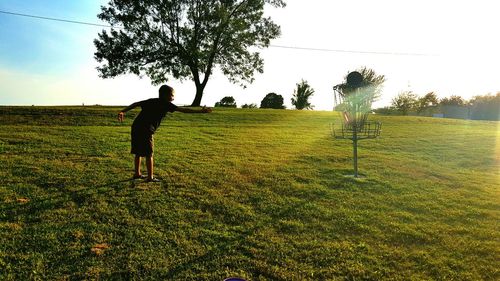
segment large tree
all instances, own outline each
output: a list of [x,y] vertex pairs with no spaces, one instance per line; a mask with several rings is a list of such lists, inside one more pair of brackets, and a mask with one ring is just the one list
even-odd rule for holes
[[103,30],[94,41],[96,47],[95,58],[101,64],[98,68],[101,77],[108,78],[127,73],[133,73],[140,76],[147,75],[155,85],[166,82],[169,77],[180,79],[192,79],[196,86],[196,93],[192,106],[199,106],[206,86],[215,66],[217,66],[230,81],[242,85],[253,82],[253,72],[263,73],[263,61],[257,50],[269,46],[270,40],[279,36],[281,28],[268,17],[263,17],[264,7],[267,4],[277,7],[285,7],[284,0],[111,0],[107,6],[103,6],[98,17],[113,26],[110,31]]

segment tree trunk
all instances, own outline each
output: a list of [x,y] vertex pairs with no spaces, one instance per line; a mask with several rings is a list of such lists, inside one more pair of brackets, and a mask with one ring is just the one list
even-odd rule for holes
[[196,94],[194,99],[191,105],[191,106],[195,107],[200,106],[202,97],[203,96],[204,86],[200,84],[197,84],[196,87]]
[[194,73],[193,75],[196,88],[196,93],[195,98],[192,103],[191,106],[200,106],[203,93],[208,81],[208,79],[210,75],[210,70],[207,70],[207,71],[203,80],[200,84],[200,82],[198,73]]

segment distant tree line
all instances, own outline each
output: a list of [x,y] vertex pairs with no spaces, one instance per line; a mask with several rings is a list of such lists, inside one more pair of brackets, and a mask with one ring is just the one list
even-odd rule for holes
[[[309,110],[314,109],[314,105],[312,105],[309,99],[314,95],[315,91],[306,80],[302,79],[299,83],[296,84],[291,100],[291,104],[298,110]],[[370,98],[374,100],[380,97],[382,86],[385,80],[385,76],[376,74],[374,70],[366,67],[363,67],[357,70],[363,77],[363,87],[370,88],[369,92],[371,93]],[[286,109],[283,96],[273,92],[269,93],[261,100],[259,108],[282,109]],[[215,103],[215,107],[229,107],[236,108],[237,105],[233,96],[227,96]],[[352,90],[345,82],[336,86],[341,88],[343,93],[344,91],[347,95]],[[253,104],[245,104],[240,108],[258,108],[257,104],[251,103]]]
[[[275,93],[270,93],[265,96],[261,102],[260,107],[261,108],[283,109],[287,108],[283,105],[284,100],[282,96]],[[236,108],[237,106],[234,97],[230,96],[226,96],[219,101],[215,103],[214,107],[219,107]],[[240,107],[242,108],[249,108],[247,109],[257,108],[257,104],[253,103],[249,104],[245,104]]]
[[449,97],[438,99],[435,93],[431,92],[421,97],[411,91],[405,91],[400,93],[392,99],[391,106],[373,110],[380,114],[403,115],[436,116],[450,118],[457,118],[479,120],[500,120],[500,91],[495,95],[488,95],[476,96],[468,101],[459,96],[453,95]]
[[[313,88],[309,85],[307,81],[303,80],[301,82],[296,84],[296,88],[293,95],[291,101],[295,108],[299,110],[308,109],[313,109],[314,107],[309,101],[309,99],[315,92]],[[283,96],[280,95],[273,92],[266,95],[262,100],[260,104],[260,108],[281,109],[285,109],[284,100]],[[237,106],[235,99],[231,96],[226,96],[219,101],[215,103],[214,107],[229,107],[236,108]],[[257,104],[245,104],[240,108],[257,108]]]

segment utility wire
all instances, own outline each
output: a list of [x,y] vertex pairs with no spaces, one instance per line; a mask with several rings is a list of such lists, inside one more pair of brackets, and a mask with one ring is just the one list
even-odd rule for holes
[[334,52],[341,53],[351,53],[366,54],[387,55],[391,55],[412,56],[432,56],[431,54],[417,53],[412,53],[392,52],[370,51],[356,51],[352,50],[330,49],[318,48],[302,47],[292,46],[274,45],[270,45],[270,47],[289,49],[303,50],[310,51]]
[[46,17],[33,15],[17,13],[5,11],[0,10],[0,13],[18,16],[34,18],[39,19],[49,20],[62,22],[78,24],[94,26],[111,28],[113,26],[99,24],[86,22],[70,20],[62,19],[58,18]]
[[[345,50],[335,49],[314,48],[306,47],[289,46],[279,45],[272,45],[271,43],[270,47],[279,48],[300,50],[311,51],[333,52],[342,53],[353,53],[364,54],[387,55],[412,56],[432,56],[434,55],[419,53],[412,53],[390,52],[364,51]],[[77,24],[93,26],[109,28],[115,28],[122,29],[123,27],[119,26],[115,26],[99,24],[87,22],[71,20],[49,17],[18,13],[0,10],[0,13],[17,16],[56,21],[61,22]]]

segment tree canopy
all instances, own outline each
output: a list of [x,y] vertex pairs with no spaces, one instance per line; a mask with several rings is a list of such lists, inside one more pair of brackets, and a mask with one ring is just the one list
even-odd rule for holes
[[283,105],[284,100],[282,96],[275,93],[270,93],[266,95],[261,102],[260,108],[266,108],[279,109],[283,109],[285,108],[284,103]]
[[434,92],[430,92],[420,98],[418,98],[417,105],[417,110],[419,113],[426,109],[427,108],[436,106],[439,104],[439,100]]
[[[379,75],[373,70],[367,67],[363,67],[353,72],[348,72],[344,79],[343,83],[335,85],[333,89],[336,93],[334,97],[337,105],[336,110],[345,111],[350,111],[354,108],[359,112],[366,113],[370,111],[373,100],[374,101],[380,96],[383,85],[385,81],[385,75]],[[349,83],[348,78],[355,78],[356,83]],[[349,76],[357,72],[357,75],[349,77]]]
[[[177,79],[192,79],[196,86],[196,95],[191,105],[199,107],[206,85],[216,65],[230,81],[242,85],[253,82],[254,71],[262,73],[264,63],[257,50],[269,46],[270,40],[280,36],[280,28],[268,17],[264,17],[264,6],[268,4],[277,7],[285,7],[284,0],[111,0],[107,6],[103,6],[99,18],[113,26],[110,31],[103,30],[94,41],[96,47],[95,58],[101,65],[97,68],[101,77],[108,78],[127,73],[131,73],[141,76],[148,76],[155,85],[166,82],[170,76]],[[258,47],[251,50],[250,47]]]
[[[385,75],[379,75],[372,69],[365,67],[363,67],[356,70],[356,72],[361,73],[362,79],[357,86],[360,88],[363,88],[369,90],[372,101],[376,99],[380,96],[383,85],[385,81]],[[353,72],[348,72],[344,78],[344,82],[335,86],[334,88],[338,89],[344,96],[348,95],[355,90],[352,86],[347,83],[348,75]]]
[[466,102],[461,96],[453,95],[452,96],[441,99],[440,104],[440,105],[445,106],[462,106],[466,104]]
[[494,95],[475,96],[469,103],[470,109],[470,118],[478,120],[500,120],[500,91]]
[[227,96],[223,98],[220,101],[215,103],[215,107],[231,107],[236,108],[237,106],[237,105],[234,98],[231,96]]
[[400,92],[397,96],[392,99],[391,103],[394,108],[399,111],[404,115],[407,115],[409,111],[410,111],[416,108],[418,104],[418,96],[412,92],[410,91],[403,91],[405,92]]
[[302,80],[301,82],[296,85],[298,87],[294,90],[294,94],[291,100],[292,105],[294,105],[298,110],[307,109],[312,109],[315,107],[309,102],[309,98],[314,94],[315,90],[309,85],[307,81]]

